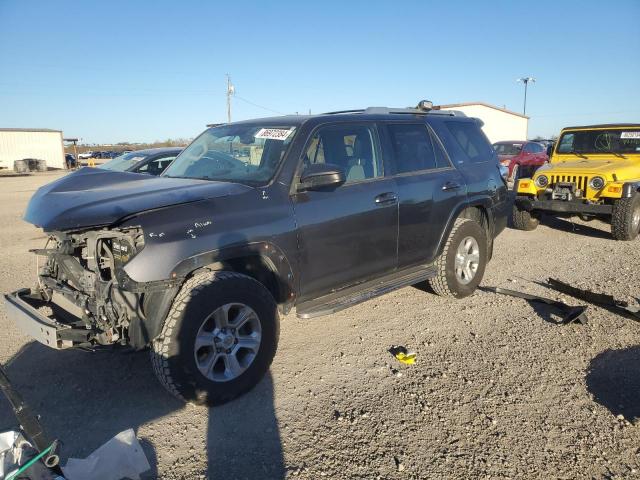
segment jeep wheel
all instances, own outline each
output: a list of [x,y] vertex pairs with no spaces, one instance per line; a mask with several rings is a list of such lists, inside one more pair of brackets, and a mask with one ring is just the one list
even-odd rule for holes
[[539,224],[539,218],[530,212],[519,207],[515,201],[512,208],[512,224],[515,229],[527,231],[531,231],[536,229]]
[[218,405],[229,401],[253,388],[267,371],[275,355],[279,336],[279,320],[276,303],[270,293],[262,284],[247,276],[232,272],[204,272],[194,276],[185,283],[175,298],[160,335],[153,343],[151,353],[154,370],[160,381],[172,394],[184,400],[200,404]]
[[455,223],[442,253],[436,261],[437,276],[429,280],[429,284],[435,293],[442,296],[461,298],[471,295],[475,290],[481,281],[484,273],[487,257],[487,239],[485,229],[476,221],[470,219],[458,218]]
[[622,198],[615,201],[613,208],[611,223],[611,230],[613,237],[617,240],[634,240],[640,232],[640,193],[636,193],[628,198]]

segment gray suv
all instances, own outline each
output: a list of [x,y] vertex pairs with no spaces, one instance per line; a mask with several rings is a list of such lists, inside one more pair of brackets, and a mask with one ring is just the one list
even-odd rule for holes
[[252,388],[266,372],[277,350],[280,314],[294,310],[301,319],[327,315],[401,287],[427,282],[436,294],[458,298],[471,295],[481,280],[496,237],[505,227],[509,208],[507,189],[494,151],[481,130],[481,122],[457,112],[440,111],[423,102],[416,109],[371,108],[309,116],[287,116],[231,123],[207,129],[186,148],[159,178],[85,167],[37,190],[23,218],[50,234],[46,246],[34,253],[42,258],[36,286],[5,295],[8,313],[26,333],[54,349],[120,344],[140,350],[150,346],[155,373],[168,390],[184,400],[213,405],[228,401]]

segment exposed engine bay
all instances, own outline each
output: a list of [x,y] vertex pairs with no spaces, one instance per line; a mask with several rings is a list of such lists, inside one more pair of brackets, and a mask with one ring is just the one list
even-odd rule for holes
[[51,235],[44,249],[33,250],[40,258],[47,257],[38,272],[38,291],[44,302],[51,302],[53,308],[62,308],[62,312],[57,312],[57,318],[79,331],[69,339],[75,343],[85,341],[90,344],[128,343],[128,329],[132,323],[139,322],[145,317],[142,308],[143,292],[125,289],[125,276],[122,267],[138,252],[144,247],[144,236],[140,228],[94,230],[76,233],[57,232]]

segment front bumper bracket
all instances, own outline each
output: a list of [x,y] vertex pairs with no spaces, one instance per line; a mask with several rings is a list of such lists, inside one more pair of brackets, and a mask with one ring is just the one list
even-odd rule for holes
[[44,301],[32,295],[30,289],[22,289],[12,293],[4,295],[5,307],[8,317],[14,321],[20,330],[39,342],[51,348],[59,349],[71,346],[71,342],[61,339],[60,332],[71,328],[56,322],[40,313],[33,305],[44,304]]

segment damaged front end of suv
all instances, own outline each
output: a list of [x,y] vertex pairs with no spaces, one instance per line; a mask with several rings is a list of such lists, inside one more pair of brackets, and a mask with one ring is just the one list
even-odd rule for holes
[[35,308],[47,304],[56,311],[55,338],[51,329],[43,328],[44,342],[58,348],[77,346],[106,345],[119,343],[143,346],[147,340],[140,336],[145,315],[143,305],[148,288],[134,288],[122,268],[144,246],[144,234],[140,228],[115,228],[74,232],[55,232],[51,234],[44,249],[32,250],[39,258],[38,284],[36,289],[17,292],[17,296],[8,301],[19,305],[19,299]]
[[226,195],[229,189],[206,182],[196,182],[177,179],[160,179],[133,174],[85,169],[65,177],[42,188],[33,196],[24,219],[43,229],[48,238],[43,248],[31,250],[37,257],[37,283],[31,288],[25,288],[4,296],[9,316],[15,320],[21,330],[40,342],[53,348],[83,347],[120,344],[142,349],[156,337],[177,290],[187,273],[159,275],[155,278],[135,279],[126,273],[126,266],[150,244],[152,250],[144,261],[145,271],[151,270],[150,263],[169,271],[174,264],[171,254],[178,249],[165,249],[164,240],[172,240],[169,233],[155,233],[153,227],[170,222],[166,218],[181,217],[174,212],[187,205],[205,202],[204,198]]

